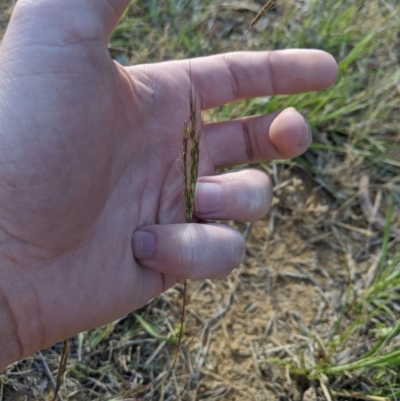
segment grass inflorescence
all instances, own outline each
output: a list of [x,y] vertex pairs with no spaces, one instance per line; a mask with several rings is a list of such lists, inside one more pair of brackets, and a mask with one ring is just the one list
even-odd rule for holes
[[[184,124],[183,128],[182,145],[182,156],[183,174],[184,190],[185,208],[186,222],[191,224],[193,217],[196,186],[199,168],[200,152],[200,140],[202,132],[202,119],[200,125],[198,122],[198,115],[194,90],[191,78],[191,68],[190,71],[189,109],[189,118]],[[183,334],[186,308],[187,282],[185,279],[183,286],[183,292],[182,309],[179,336],[176,352],[173,365],[176,363],[181,344]]]
[[183,176],[184,182],[184,191],[186,222],[192,222],[194,208],[195,192],[198,174],[200,150],[200,139],[202,131],[202,126],[198,122],[198,115],[196,107],[196,102],[191,82],[191,88],[189,94],[189,104],[190,108],[189,119],[184,124],[183,132],[182,151]]

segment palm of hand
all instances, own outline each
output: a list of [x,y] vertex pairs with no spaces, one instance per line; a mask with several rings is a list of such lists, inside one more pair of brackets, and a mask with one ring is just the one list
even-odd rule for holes
[[[55,32],[45,43],[41,42],[42,32],[30,32],[18,55],[6,47],[2,52],[7,78],[21,82],[16,92],[14,86],[8,90],[6,81],[2,81],[7,100],[6,108],[15,115],[4,129],[19,133],[7,138],[3,149],[9,168],[6,182],[12,182],[12,187],[3,189],[2,229],[24,247],[24,255],[31,261],[21,268],[21,275],[26,278],[33,274],[41,284],[34,291],[43,316],[49,308],[69,311],[72,315],[82,308],[81,302],[72,302],[67,293],[79,287],[80,298],[85,299],[85,310],[104,310],[104,315],[89,324],[94,325],[109,321],[115,310],[132,311],[132,294],[136,294],[135,307],[139,306],[174,282],[174,277],[164,281],[162,274],[140,267],[133,259],[131,242],[133,233],[139,227],[147,224],[181,222],[184,216],[182,186],[182,177],[177,164],[181,143],[182,128],[188,112],[189,78],[181,68],[172,69],[170,74],[159,75],[157,70],[133,70],[129,73],[111,60],[104,43],[79,43],[79,38],[69,37],[64,40],[77,43],[63,46],[51,42],[57,35],[57,21],[53,20]],[[66,291],[65,296],[59,298],[60,305],[54,305],[55,293],[41,300],[41,294],[51,281],[55,292]],[[110,297],[104,297],[104,292],[111,294],[117,292],[126,294],[126,300],[118,298],[119,305],[110,306]],[[17,192],[19,203],[7,201]],[[17,117],[22,112],[24,119]],[[64,298],[68,305],[62,305]]]

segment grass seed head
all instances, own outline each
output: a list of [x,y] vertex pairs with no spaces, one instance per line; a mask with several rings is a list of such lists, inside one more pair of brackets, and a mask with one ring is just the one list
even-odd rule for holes
[[199,163],[200,143],[200,139],[202,130],[202,126],[197,124],[197,114],[195,96],[191,87],[189,95],[190,114],[188,120],[184,123],[182,147],[183,170],[184,178],[184,192],[186,215],[186,221],[191,223],[193,216],[195,192],[197,180]]

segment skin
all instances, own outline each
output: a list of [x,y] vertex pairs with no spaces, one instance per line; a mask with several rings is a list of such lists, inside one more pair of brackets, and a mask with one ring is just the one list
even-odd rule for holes
[[129,2],[125,0],[19,0],[0,48],[0,347],[0,369],[59,340],[111,321],[138,308],[180,280],[224,277],[243,260],[245,249],[244,239],[234,229],[211,221],[226,219],[249,221],[258,219],[267,213],[272,197],[272,184],[265,174],[254,169],[214,175],[217,168],[239,164],[294,157],[304,152],[311,142],[311,134],[307,123],[295,109],[289,109],[269,115],[205,125],[201,143],[200,177],[196,195],[195,215],[198,223],[185,224],[182,177],[179,164],[183,123],[188,117],[188,96],[191,81],[197,97],[197,105],[207,109],[245,98],[319,90],[329,87],[336,79],[337,67],[332,57],[324,52],[309,50],[234,53],[196,59],[125,68],[110,59],[107,47],[109,36]]

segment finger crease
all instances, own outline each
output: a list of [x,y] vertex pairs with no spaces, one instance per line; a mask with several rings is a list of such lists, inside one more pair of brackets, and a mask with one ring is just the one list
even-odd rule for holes
[[224,57],[224,61],[230,76],[230,81],[232,93],[232,97],[233,99],[237,99],[240,92],[240,86],[237,74],[234,70],[234,68],[232,62],[229,57],[226,54]]
[[274,70],[272,66],[271,57],[272,53],[268,51],[267,56],[267,63],[266,63],[268,71],[267,76],[268,78],[269,76],[269,85],[271,89],[271,96],[272,96],[276,95],[277,91],[275,87],[274,78]]

